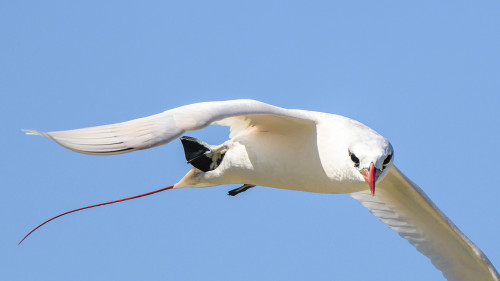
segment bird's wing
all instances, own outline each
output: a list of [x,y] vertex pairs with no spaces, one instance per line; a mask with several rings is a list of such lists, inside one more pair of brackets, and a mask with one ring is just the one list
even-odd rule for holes
[[315,124],[303,111],[284,109],[253,100],[229,100],[231,101],[208,102],[192,104],[172,109],[158,114],[121,123],[71,130],[50,132],[46,133],[33,130],[24,130],[29,134],[43,135],[64,147],[80,153],[95,155],[107,155],[118,154],[145,149],[168,143],[187,131],[199,130],[213,123],[231,126],[231,133],[240,132],[249,126],[278,127],[284,122],[298,125]]
[[500,277],[491,263],[481,250],[476,246],[445,216],[420,188],[399,171],[396,167],[393,167],[386,176],[377,186],[377,191],[374,197],[367,191],[352,193],[352,197],[359,200],[361,204],[369,209],[372,214],[376,216],[402,237],[406,239],[422,253],[429,258],[434,265],[439,269],[448,280],[458,281],[475,280],[492,280],[499,281]]

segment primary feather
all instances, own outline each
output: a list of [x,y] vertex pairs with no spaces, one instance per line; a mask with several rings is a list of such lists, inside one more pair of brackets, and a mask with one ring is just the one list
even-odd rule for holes
[[[64,131],[58,131],[45,133],[34,130],[24,130],[29,134],[34,134],[44,136],[71,150],[81,153],[95,155],[112,155],[146,149],[165,144],[179,137],[187,131],[199,130],[217,121],[236,116],[241,120],[244,115],[267,114],[278,116],[290,116],[298,119],[302,118],[306,121],[306,117],[297,112],[273,106],[253,100],[235,100],[233,101],[207,102],[188,105],[169,110],[162,113],[121,123]],[[234,123],[229,119],[220,124]]]

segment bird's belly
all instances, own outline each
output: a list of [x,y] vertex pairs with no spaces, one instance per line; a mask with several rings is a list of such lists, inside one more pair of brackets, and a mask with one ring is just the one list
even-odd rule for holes
[[368,189],[368,185],[357,182],[340,181],[330,177],[324,171],[316,146],[315,140],[308,141],[292,142],[288,137],[286,141],[280,141],[278,137],[274,136],[264,142],[261,137],[260,142],[248,144],[235,142],[227,153],[220,167],[213,174],[211,181],[217,184],[245,184],[319,193],[350,193]]

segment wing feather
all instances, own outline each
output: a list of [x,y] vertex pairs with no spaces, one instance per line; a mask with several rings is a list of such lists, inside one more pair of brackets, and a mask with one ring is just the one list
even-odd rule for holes
[[[241,131],[259,121],[258,115],[266,114],[275,118],[268,118],[269,125],[275,124],[280,119],[294,120],[311,124],[312,120],[303,111],[284,109],[253,100],[233,100],[227,101],[197,103],[176,108],[154,115],[125,122],[107,125],[71,130],[50,132],[46,133],[33,130],[24,130],[29,134],[34,134],[44,136],[56,142],[64,147],[80,153],[95,155],[107,155],[118,154],[155,147],[167,143],[180,136],[187,131],[199,130],[217,121],[217,124],[231,126],[231,129]],[[267,124],[259,124],[263,127]]]
[[491,263],[481,250],[468,239],[436,206],[419,187],[402,174],[397,168],[393,167],[382,181],[377,185],[377,193],[374,197],[367,191],[352,193],[352,197],[359,200],[361,204],[369,209],[372,214],[376,216],[401,236],[406,239],[431,261],[443,274],[449,280],[459,281],[474,280],[490,280],[499,281],[500,277]]

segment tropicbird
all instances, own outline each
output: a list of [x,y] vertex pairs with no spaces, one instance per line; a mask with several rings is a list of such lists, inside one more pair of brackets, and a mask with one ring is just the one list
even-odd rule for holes
[[437,207],[416,184],[411,181],[394,164],[394,151],[389,141],[373,130],[354,120],[338,115],[311,111],[286,109],[252,100],[232,100],[226,101],[197,103],[176,108],[151,116],[115,124],[72,130],[45,133],[33,130],[25,130],[29,134],[42,135],[73,151],[94,155],[113,155],[151,148],[168,143],[188,131],[199,130],[213,124],[230,126],[230,139],[220,145],[210,145],[190,137],[181,137],[187,161],[194,166],[178,183],[149,193],[69,211],[46,221],[27,234],[21,242],[36,229],[55,218],[80,210],[137,198],[170,189],[193,187],[206,187],[227,184],[244,184],[240,188],[230,191],[228,195],[235,195],[255,186],[262,186],[320,193],[348,193],[431,260],[448,280],[500,280],[499,274],[483,252],[466,237]]

